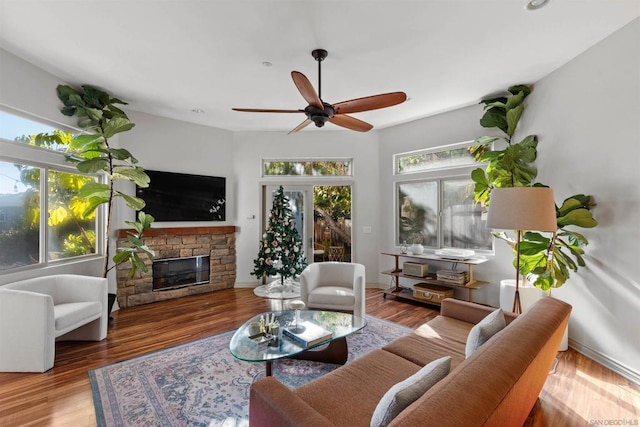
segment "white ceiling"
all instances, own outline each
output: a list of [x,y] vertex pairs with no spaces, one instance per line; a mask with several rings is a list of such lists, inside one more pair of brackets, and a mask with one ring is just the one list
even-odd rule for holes
[[[640,0],[552,0],[543,10],[525,11],[525,0],[199,0],[0,0],[0,47],[56,75],[74,85],[87,84],[98,86],[129,102],[130,109],[235,131],[252,130],[288,131],[304,120],[304,115],[231,112],[231,107],[297,109],[307,106],[291,80],[291,70],[303,72],[317,88],[317,64],[309,53],[316,48],[325,48],[330,54],[322,65],[322,99],[330,103],[391,91],[405,91],[411,100],[398,106],[352,116],[370,122],[378,129],[479,102],[482,97],[517,83],[534,83],[640,15]],[[324,129],[342,129],[328,123]],[[305,132],[318,130],[310,125]],[[274,64],[265,68],[264,60]]]

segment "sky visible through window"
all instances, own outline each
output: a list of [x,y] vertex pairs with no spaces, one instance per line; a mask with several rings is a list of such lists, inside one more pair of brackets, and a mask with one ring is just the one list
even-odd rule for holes
[[[40,123],[21,117],[14,115],[0,109],[0,138],[6,139],[12,141],[19,136],[53,132],[56,128],[50,125]],[[20,182],[20,174],[18,170],[11,162],[0,162],[0,194],[8,194],[24,192],[27,188]]]

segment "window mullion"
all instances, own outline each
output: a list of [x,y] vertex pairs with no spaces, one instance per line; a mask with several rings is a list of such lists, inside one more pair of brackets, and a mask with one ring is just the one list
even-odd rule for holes
[[40,207],[39,230],[39,250],[40,264],[47,265],[49,260],[47,255],[48,253],[49,242],[48,219],[49,212],[48,205],[48,182],[49,168],[46,167],[41,168],[40,181]]

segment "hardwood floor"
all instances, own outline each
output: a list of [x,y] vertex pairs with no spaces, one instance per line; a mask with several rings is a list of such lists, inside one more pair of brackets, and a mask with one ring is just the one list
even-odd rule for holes
[[[124,309],[115,314],[107,339],[97,343],[59,342],[56,346],[55,368],[43,374],[0,373],[0,426],[96,426],[91,390],[87,370],[239,327],[248,318],[261,312],[281,308],[282,302],[255,297],[251,289],[232,289],[217,292]],[[640,425],[640,388],[598,364],[570,349],[560,354],[556,372],[550,375],[528,425],[540,426]],[[382,318],[411,327],[416,327],[437,315],[437,311],[425,306],[383,298],[380,290],[367,289],[367,313]]]

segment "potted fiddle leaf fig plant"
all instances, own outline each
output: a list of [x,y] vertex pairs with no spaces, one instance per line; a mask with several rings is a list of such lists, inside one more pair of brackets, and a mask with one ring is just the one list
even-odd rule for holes
[[[508,88],[508,93],[503,96],[482,100],[485,112],[479,123],[486,128],[495,128],[503,134],[496,136],[483,136],[476,139],[477,144],[470,149],[476,161],[486,163],[486,168],[478,168],[471,172],[471,178],[475,182],[474,195],[475,202],[490,206],[491,190],[495,188],[513,187],[546,186],[535,182],[537,170],[533,164],[536,160],[538,140],[536,135],[528,135],[519,141],[513,139],[520,119],[525,109],[524,101],[531,92],[533,87],[526,85],[517,85]],[[566,227],[592,228],[598,225],[590,210],[594,205],[591,195],[577,194],[565,199],[560,206],[556,206],[557,232],[550,236],[527,230],[523,235],[520,245],[520,269],[519,273],[531,281],[533,285],[545,291],[562,286],[569,277],[570,272],[586,265],[583,256],[588,239],[582,234]],[[514,268],[516,244],[515,239],[503,232],[493,234],[508,243],[514,249]],[[504,149],[495,149],[500,144]]]
[[[103,277],[107,277],[108,272],[120,263],[129,262],[131,278],[138,271],[147,272],[148,268],[142,257],[146,256],[152,260],[155,254],[142,240],[144,233],[151,229],[154,217],[142,211],[145,205],[144,200],[117,190],[114,184],[118,181],[130,181],[141,187],[147,187],[150,180],[144,169],[137,165],[138,161],[127,149],[113,147],[110,142],[111,138],[118,134],[128,131],[135,126],[117,105],[127,105],[122,100],[112,97],[106,92],[85,84],[79,89],[60,84],[57,88],[57,96],[63,103],[62,114],[79,118],[77,123],[85,132],[76,136],[64,135],[58,132],[51,134],[42,134],[35,136],[39,143],[67,144],[67,161],[74,163],[78,171],[85,173],[103,173],[106,177],[106,182],[87,181],[79,190],[79,195],[85,202],[85,208],[81,215],[87,217],[92,215],[99,206],[107,205],[107,214],[105,232],[105,257],[103,269]],[[121,199],[129,207],[139,212],[136,221],[125,221],[134,231],[128,233],[127,240],[129,246],[117,248],[112,259],[114,264],[109,268],[110,242],[113,206],[116,199]],[[110,292],[108,309],[110,314],[117,295]]]

